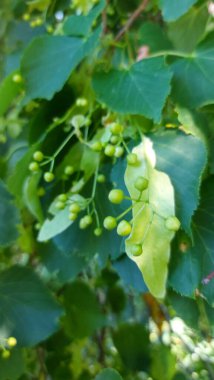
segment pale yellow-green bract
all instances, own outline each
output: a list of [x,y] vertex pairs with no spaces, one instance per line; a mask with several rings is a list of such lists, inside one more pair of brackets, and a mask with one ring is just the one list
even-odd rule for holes
[[[168,269],[168,264],[170,256],[170,243],[174,236],[174,232],[167,229],[165,223],[167,218],[175,215],[175,211],[174,190],[168,175],[155,169],[156,158],[150,138],[144,138],[141,144],[134,148],[132,152],[137,154],[139,162],[137,166],[128,165],[125,174],[125,183],[132,199],[135,200],[139,198],[140,193],[134,186],[136,179],[140,176],[147,178],[149,182],[149,186],[141,195],[140,202],[133,201],[133,226],[131,234],[126,240],[126,251],[130,258],[135,261],[142,273],[146,284],[152,294],[158,298],[163,298],[165,294]],[[136,244],[141,244],[143,251],[140,256],[134,257],[131,252],[132,248]]]

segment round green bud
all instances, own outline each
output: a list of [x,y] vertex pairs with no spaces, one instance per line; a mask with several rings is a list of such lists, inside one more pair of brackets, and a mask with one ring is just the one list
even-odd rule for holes
[[35,227],[36,230],[40,230],[41,226],[41,224],[40,223],[36,223],[35,226]]
[[118,143],[120,139],[119,136],[115,135],[114,135],[110,138],[110,142],[115,145],[116,144]]
[[143,253],[142,246],[141,244],[136,244],[132,246],[131,249],[131,254],[136,257],[141,255]]
[[102,143],[101,141],[96,141],[94,142],[90,145],[90,146],[93,151],[98,152],[102,151],[103,148]]
[[118,146],[117,148],[116,146],[115,153],[115,157],[120,158],[124,153],[124,148],[122,146]]
[[60,201],[58,201],[58,203],[57,201],[55,205],[56,209],[61,210],[65,208],[65,203]]
[[74,221],[77,219],[78,215],[77,213],[72,213],[72,211],[69,215],[69,220]]
[[76,105],[80,107],[84,107],[87,106],[88,102],[87,99],[83,98],[78,98],[76,101]]
[[131,153],[127,155],[127,163],[130,165],[134,166],[138,164],[139,163],[137,155],[135,153]]
[[117,226],[117,222],[116,218],[115,218],[111,216],[107,216],[104,220],[103,224],[104,228],[108,230],[112,230]]
[[117,135],[122,133],[123,131],[123,126],[121,124],[117,123],[113,123],[110,128],[112,134],[113,134]]
[[45,172],[44,174],[44,178],[45,182],[47,182],[48,183],[53,181],[55,177],[53,173],[51,172]]
[[23,79],[21,75],[19,74],[14,74],[12,78],[13,82],[18,84],[21,83],[22,83]]
[[88,215],[84,216],[84,217],[80,219],[79,226],[80,229],[86,229],[91,223],[92,225],[93,220],[91,216],[89,215]]
[[44,187],[39,187],[37,191],[37,195],[40,197],[43,197],[45,195],[45,191]]
[[74,173],[74,169],[73,166],[69,165],[67,165],[64,170],[64,174],[69,176],[73,174]]
[[94,230],[94,235],[98,237],[102,235],[102,228],[99,228],[99,227]]
[[65,203],[66,202],[68,198],[67,195],[63,193],[64,194],[59,194],[58,196],[58,200]]
[[115,189],[111,190],[108,196],[109,201],[115,204],[119,204],[123,201],[124,197],[124,194],[122,190],[118,189]]
[[31,162],[29,165],[29,170],[33,172],[35,172],[39,171],[39,166],[37,162]]
[[81,209],[78,203],[75,202],[73,203],[69,206],[69,210],[71,213],[75,213],[78,214],[81,210]]
[[115,153],[115,146],[111,145],[112,144],[107,144],[104,150],[105,155],[109,157],[113,157]]
[[97,182],[100,183],[104,183],[106,180],[106,178],[104,174],[99,174],[97,178]]
[[44,156],[42,152],[40,151],[36,151],[33,155],[34,160],[40,162],[44,159]]
[[8,359],[9,358],[11,354],[9,350],[4,349],[2,352],[2,358],[4,359]]
[[134,183],[135,188],[140,191],[143,191],[148,188],[148,183],[149,183],[147,179],[142,176],[139,176]]
[[132,227],[130,223],[125,220],[123,220],[118,224],[117,229],[117,234],[121,236],[126,236],[130,234],[132,229]]
[[181,226],[179,219],[174,216],[172,217],[167,218],[166,222],[165,223],[166,228],[171,231],[175,231],[175,232],[179,230],[180,228],[180,224]]
[[8,346],[12,348],[16,346],[17,344],[17,339],[14,337],[12,336],[8,338],[7,341]]

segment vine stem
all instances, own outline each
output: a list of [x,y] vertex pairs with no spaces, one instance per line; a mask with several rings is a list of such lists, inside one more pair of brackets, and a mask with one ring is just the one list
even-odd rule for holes
[[119,41],[122,37],[130,28],[137,19],[139,17],[146,7],[149,1],[150,0],[143,0],[139,7],[134,11],[124,26],[118,33],[115,38],[115,41]]

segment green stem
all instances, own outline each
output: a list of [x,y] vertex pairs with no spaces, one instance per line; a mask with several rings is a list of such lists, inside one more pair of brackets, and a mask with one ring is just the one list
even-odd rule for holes
[[93,200],[96,192],[97,180],[99,168],[99,162],[98,162],[94,176],[93,186],[92,189],[92,193],[91,197]]
[[163,56],[172,56],[184,58],[193,58],[194,56],[193,54],[189,54],[182,52],[175,51],[171,50],[167,51],[167,50],[165,51],[160,51],[156,53],[152,54],[147,57],[147,59],[150,58],[158,57]]
[[60,153],[65,146],[74,135],[75,133],[75,131],[72,131],[67,137],[64,141],[55,152],[53,156],[53,158],[56,158],[59,153]]
[[132,210],[133,206],[132,205],[128,208],[122,213],[118,216],[117,215],[116,220],[118,220],[122,218],[124,216],[131,210]]

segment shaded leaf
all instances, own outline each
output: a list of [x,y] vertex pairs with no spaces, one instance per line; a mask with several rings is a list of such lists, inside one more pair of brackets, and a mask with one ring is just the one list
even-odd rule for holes
[[20,216],[18,211],[14,205],[12,204],[13,198],[2,181],[0,181],[0,246],[7,246],[14,242],[18,237],[19,235],[17,228],[17,226],[20,222]]
[[96,74],[93,79],[93,85],[97,98],[101,102],[103,102],[115,111],[126,114],[136,114],[143,115],[156,121],[160,121],[162,109],[170,90],[171,73],[165,64],[163,58],[149,58],[135,64],[130,69],[124,70],[111,70],[107,73],[101,72]]
[[26,368],[23,352],[22,351],[17,349],[12,349],[11,352],[10,357],[5,360],[0,354],[0,378],[3,380],[18,380],[23,373],[25,372]]
[[8,109],[11,105],[12,101],[20,94],[22,88],[22,84],[20,83],[14,83],[13,78],[16,73],[17,72],[13,72],[2,81],[0,85],[0,115],[3,115]]
[[0,306],[1,310],[0,321],[0,325],[3,330],[7,331],[9,336],[15,336],[19,345],[26,346],[34,345],[45,339],[56,331],[57,327],[57,320],[61,313],[60,308],[52,298],[48,291],[40,280],[31,269],[15,266],[0,273]]
[[152,357],[151,374],[153,379],[156,380],[172,380],[174,375],[176,371],[176,357],[172,354],[171,349],[170,347],[163,345],[158,345],[153,347]]
[[180,105],[192,108],[196,107],[200,107],[207,104],[213,104],[214,100],[214,64],[213,66],[214,58],[214,33],[210,33],[205,40],[200,43],[193,54],[186,58],[179,59],[171,65],[171,67],[174,73],[173,80],[173,97]]
[[181,222],[184,229],[189,233],[191,233],[191,218],[199,203],[199,194],[201,179],[207,160],[207,154],[205,146],[201,140],[193,136],[177,131],[168,131],[164,130],[156,134],[150,135],[154,144],[154,149],[156,153],[157,161],[157,169],[163,171],[169,175],[175,190],[176,214]]
[[26,179],[23,190],[24,201],[32,215],[36,217],[37,220],[41,223],[42,223],[44,218],[40,200],[38,194],[38,185],[41,178],[41,173],[35,173]]
[[94,293],[87,284],[81,281],[77,281],[70,284],[67,288],[64,294],[64,305],[66,313],[65,317],[63,319],[63,324],[67,333],[70,337],[81,338],[86,337],[94,333],[96,329],[100,328],[104,325],[105,321],[104,315],[101,313],[98,302]]
[[119,373],[116,370],[109,368],[107,369],[105,369],[101,371],[101,373],[96,376],[95,380],[122,380],[122,378]]

